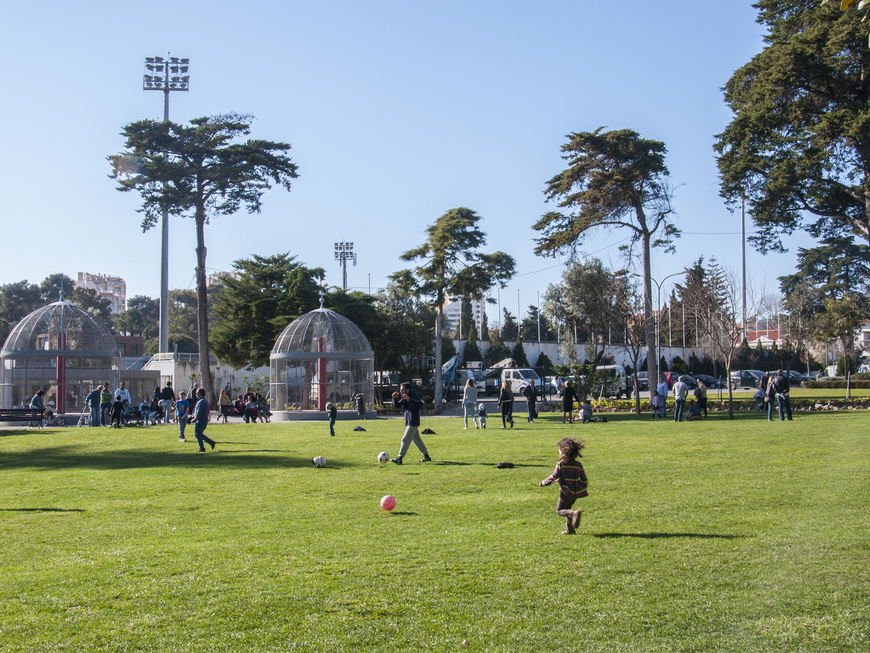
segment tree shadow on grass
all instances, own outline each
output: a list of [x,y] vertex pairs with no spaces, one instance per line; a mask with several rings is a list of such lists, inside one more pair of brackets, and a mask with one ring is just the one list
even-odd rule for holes
[[[282,450],[235,450],[231,448],[234,443],[218,441],[216,450],[197,454],[195,447],[168,445],[166,450],[141,449],[134,448],[84,452],[73,446],[51,446],[24,452],[0,452],[0,470],[20,469],[58,470],[63,469],[91,469],[114,470],[156,468],[200,468],[207,466],[216,468],[263,469],[311,467],[310,455]],[[347,467],[355,464],[335,461],[332,466]]]
[[8,508],[0,509],[0,512],[85,512],[85,509],[72,509],[54,508],[43,507],[39,508]]
[[741,539],[749,536],[741,535],[732,535],[714,534],[675,532],[676,533],[656,532],[649,533],[598,533],[592,534],[593,537],[602,538],[635,538],[648,539],[671,538],[688,538],[711,539]]
[[42,433],[43,430],[33,427],[27,428],[4,428],[0,429],[0,437],[7,437],[27,435],[35,433]]

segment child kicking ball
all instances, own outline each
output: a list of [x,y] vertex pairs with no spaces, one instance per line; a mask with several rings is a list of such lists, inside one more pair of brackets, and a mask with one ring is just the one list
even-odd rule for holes
[[557,507],[557,514],[566,519],[566,529],[562,534],[574,534],[581,521],[581,511],[571,509],[577,499],[588,496],[587,488],[588,480],[582,465],[578,460],[581,451],[585,446],[585,440],[575,440],[571,438],[563,438],[556,444],[560,457],[552,474],[541,482],[539,486],[544,487],[558,481],[560,486],[560,492]]

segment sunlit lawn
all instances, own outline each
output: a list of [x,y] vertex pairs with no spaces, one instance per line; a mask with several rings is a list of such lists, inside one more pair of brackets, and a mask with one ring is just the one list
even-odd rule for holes
[[[869,412],[800,413],[792,423],[771,423],[750,412],[729,423],[720,412],[706,422],[680,424],[616,414],[606,424],[566,425],[550,415],[529,426],[521,414],[513,430],[498,430],[494,415],[487,431],[463,430],[461,419],[426,419],[436,433],[425,437],[435,462],[422,465],[414,448],[402,467],[375,461],[379,451],[395,455],[403,426],[399,419],[362,422],[366,432],[350,431],[358,422],[338,422],[338,436],[329,439],[326,424],[211,425],[208,431],[219,443],[215,453],[195,454],[195,443],[178,444],[174,428],[0,430],[0,651],[744,651],[870,651]],[[584,461],[591,483],[578,536],[562,536],[563,522],[554,513],[558,489],[536,486],[555,465],[555,442],[567,434],[587,439]],[[380,510],[378,500],[393,493],[399,504],[391,514]],[[327,469],[312,468],[314,454],[327,457]],[[514,462],[514,469],[496,470],[499,461]]]

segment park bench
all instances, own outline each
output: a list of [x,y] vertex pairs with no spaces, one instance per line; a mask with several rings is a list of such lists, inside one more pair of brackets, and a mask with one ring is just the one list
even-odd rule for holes
[[20,408],[13,408],[11,409],[0,409],[0,423],[9,422],[27,422],[34,426],[42,426],[43,415],[44,411],[42,409]]
[[228,416],[240,417],[244,417],[243,416],[235,412],[232,404],[219,406],[220,412],[217,421],[220,422],[222,418],[225,424],[228,422]]

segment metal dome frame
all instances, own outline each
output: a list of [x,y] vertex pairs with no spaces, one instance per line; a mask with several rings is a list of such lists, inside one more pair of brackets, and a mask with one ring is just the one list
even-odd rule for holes
[[33,312],[20,321],[10,333],[0,352],[0,405],[7,409],[15,405],[24,406],[36,391],[41,389],[46,392],[46,403],[54,399],[58,413],[65,413],[68,408],[77,411],[83,407],[85,396],[93,387],[105,383],[117,388],[120,376],[120,356],[118,347],[110,330],[97,318],[80,308],[61,299]]
[[331,402],[340,407],[351,407],[357,396],[362,394],[367,405],[371,406],[374,400],[374,353],[367,339],[360,329],[347,318],[331,310],[323,308],[321,300],[321,307],[304,315],[290,323],[278,337],[270,355],[270,385],[272,411],[326,410],[326,403]]

